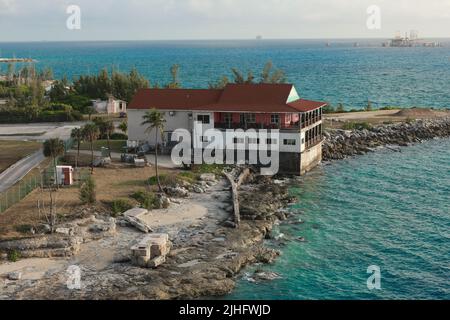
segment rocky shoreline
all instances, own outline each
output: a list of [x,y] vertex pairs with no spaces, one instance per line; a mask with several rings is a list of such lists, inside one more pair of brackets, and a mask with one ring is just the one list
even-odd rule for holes
[[[288,195],[288,187],[273,183],[271,178],[251,175],[247,183],[243,184],[240,192],[241,202],[241,222],[238,229],[232,227],[233,214],[231,208],[230,190],[224,179],[219,180],[217,184],[205,193],[193,195],[197,199],[206,203],[211,211],[220,210],[222,215],[207,216],[195,225],[183,226],[171,229],[161,228],[154,232],[168,232],[173,245],[172,251],[168,254],[166,263],[156,269],[145,269],[134,266],[130,263],[129,246],[139,236],[133,228],[117,226],[117,234],[107,234],[102,238],[85,244],[97,252],[114,251],[113,261],[100,268],[95,268],[90,265],[77,262],[90,259],[76,255],[70,259],[75,259],[81,270],[82,290],[69,290],[66,285],[66,268],[35,281],[13,281],[5,280],[6,285],[0,293],[0,299],[164,299],[192,299],[202,297],[222,296],[231,292],[235,285],[236,277],[242,268],[255,263],[271,263],[280,253],[264,246],[263,240],[269,237],[275,221],[286,219],[285,207],[294,200]],[[75,263],[69,260],[68,265]],[[253,197],[258,192],[258,198]]]
[[418,120],[411,123],[386,124],[377,126],[369,130],[365,129],[361,130],[348,131],[344,130],[334,130],[325,132],[325,141],[323,145],[323,160],[326,161],[343,159],[350,156],[359,155],[374,151],[376,147],[393,145],[400,146],[405,146],[426,140],[450,136],[450,118],[440,118],[442,119],[424,120]]

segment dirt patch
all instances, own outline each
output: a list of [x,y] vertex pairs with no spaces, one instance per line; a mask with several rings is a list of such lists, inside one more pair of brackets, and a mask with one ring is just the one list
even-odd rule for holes
[[0,141],[0,173],[2,172],[15,163],[25,157],[35,152],[41,148],[42,144],[37,142],[21,141]]
[[394,114],[394,116],[401,117],[414,118],[412,119],[421,118],[432,118],[444,116],[450,116],[450,112],[442,111],[438,111],[430,109],[422,108],[413,108],[409,109],[404,109]]
[[[97,203],[94,208],[98,213],[103,213],[109,209],[108,204],[114,200],[122,198],[128,198],[133,192],[147,189],[146,180],[155,175],[154,167],[137,168],[120,164],[116,164],[109,168],[96,168],[93,176],[96,183]],[[1,214],[0,225],[0,239],[4,239],[12,237],[21,237],[25,234],[21,232],[29,226],[34,226],[43,222],[43,217],[38,215],[37,204],[38,200],[48,201],[49,197],[47,193],[43,193],[39,190],[34,190],[24,199]],[[79,190],[78,185],[59,189],[56,194],[57,208],[61,220],[68,220],[78,217],[83,206],[79,198]],[[170,171],[161,169],[161,175]]]

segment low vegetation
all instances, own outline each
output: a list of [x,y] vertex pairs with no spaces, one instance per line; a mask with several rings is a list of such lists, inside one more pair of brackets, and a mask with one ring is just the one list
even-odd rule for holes
[[373,127],[372,126],[370,123],[366,122],[347,122],[343,125],[342,129],[347,130],[362,130],[364,129],[369,130]]
[[84,204],[94,204],[96,201],[96,185],[94,179],[90,175],[83,183],[80,188],[80,201]]
[[113,201],[112,201],[110,205],[113,215],[116,216],[129,210],[133,208],[134,207],[130,200],[126,199],[117,199]]
[[152,192],[143,191],[139,191],[134,193],[130,196],[130,197],[134,199],[140,204],[142,208],[149,210],[160,209],[160,202],[157,195],[156,194]]
[[13,262],[17,262],[20,258],[20,252],[19,252],[15,250],[11,250],[7,252],[7,257],[8,261]]
[[0,141],[0,173],[2,172],[12,165],[21,159],[39,150],[42,146],[42,144],[37,142],[17,141]]

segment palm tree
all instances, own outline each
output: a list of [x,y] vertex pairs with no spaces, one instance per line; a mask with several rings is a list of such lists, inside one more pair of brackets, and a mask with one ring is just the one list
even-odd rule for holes
[[159,177],[158,166],[158,133],[163,137],[164,128],[166,120],[164,118],[163,114],[155,109],[151,109],[150,111],[146,112],[143,117],[143,121],[141,125],[148,125],[147,130],[146,128],[146,133],[149,134],[155,129],[155,164],[156,176],[159,189],[160,192],[163,192]]
[[77,155],[75,161],[75,167],[78,168],[78,162],[80,151],[80,146],[83,139],[83,133],[81,128],[74,128],[71,133],[71,138],[75,140],[77,144]]
[[128,125],[126,121],[124,121],[119,125],[119,129],[126,134],[128,130]]
[[44,148],[43,150],[44,156],[53,158],[54,169],[55,175],[55,183],[58,187],[57,174],[57,169],[56,171],[57,163],[57,158],[65,153],[65,146],[63,141],[57,138],[55,139],[50,139],[44,142]]
[[99,137],[100,133],[99,129],[95,124],[89,123],[84,126],[82,130],[84,139],[90,143],[91,155],[91,173],[93,173],[94,169],[94,157],[93,142],[96,141]]
[[109,156],[111,156],[110,137],[114,132],[115,131],[115,127],[112,121],[107,119],[102,118],[98,117],[93,120],[93,121],[95,125],[99,128],[100,134],[100,138],[103,139],[106,137],[107,141],[108,150]]

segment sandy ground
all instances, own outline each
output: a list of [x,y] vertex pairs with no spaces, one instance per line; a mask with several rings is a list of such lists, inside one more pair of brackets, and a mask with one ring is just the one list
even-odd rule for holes
[[150,226],[155,227],[160,227],[165,225],[169,225],[179,223],[190,222],[199,219],[204,216],[208,213],[208,209],[200,204],[190,201],[183,201],[179,204],[172,204],[168,209],[154,210],[148,214],[140,217],[144,222]]
[[357,112],[339,113],[325,114],[324,117],[326,127],[339,127],[346,122],[368,122],[372,124],[381,124],[387,122],[402,122],[413,119],[430,119],[444,117],[450,117],[450,110],[446,111],[440,110],[435,110],[419,108],[414,108],[410,109],[382,110],[363,112]]

